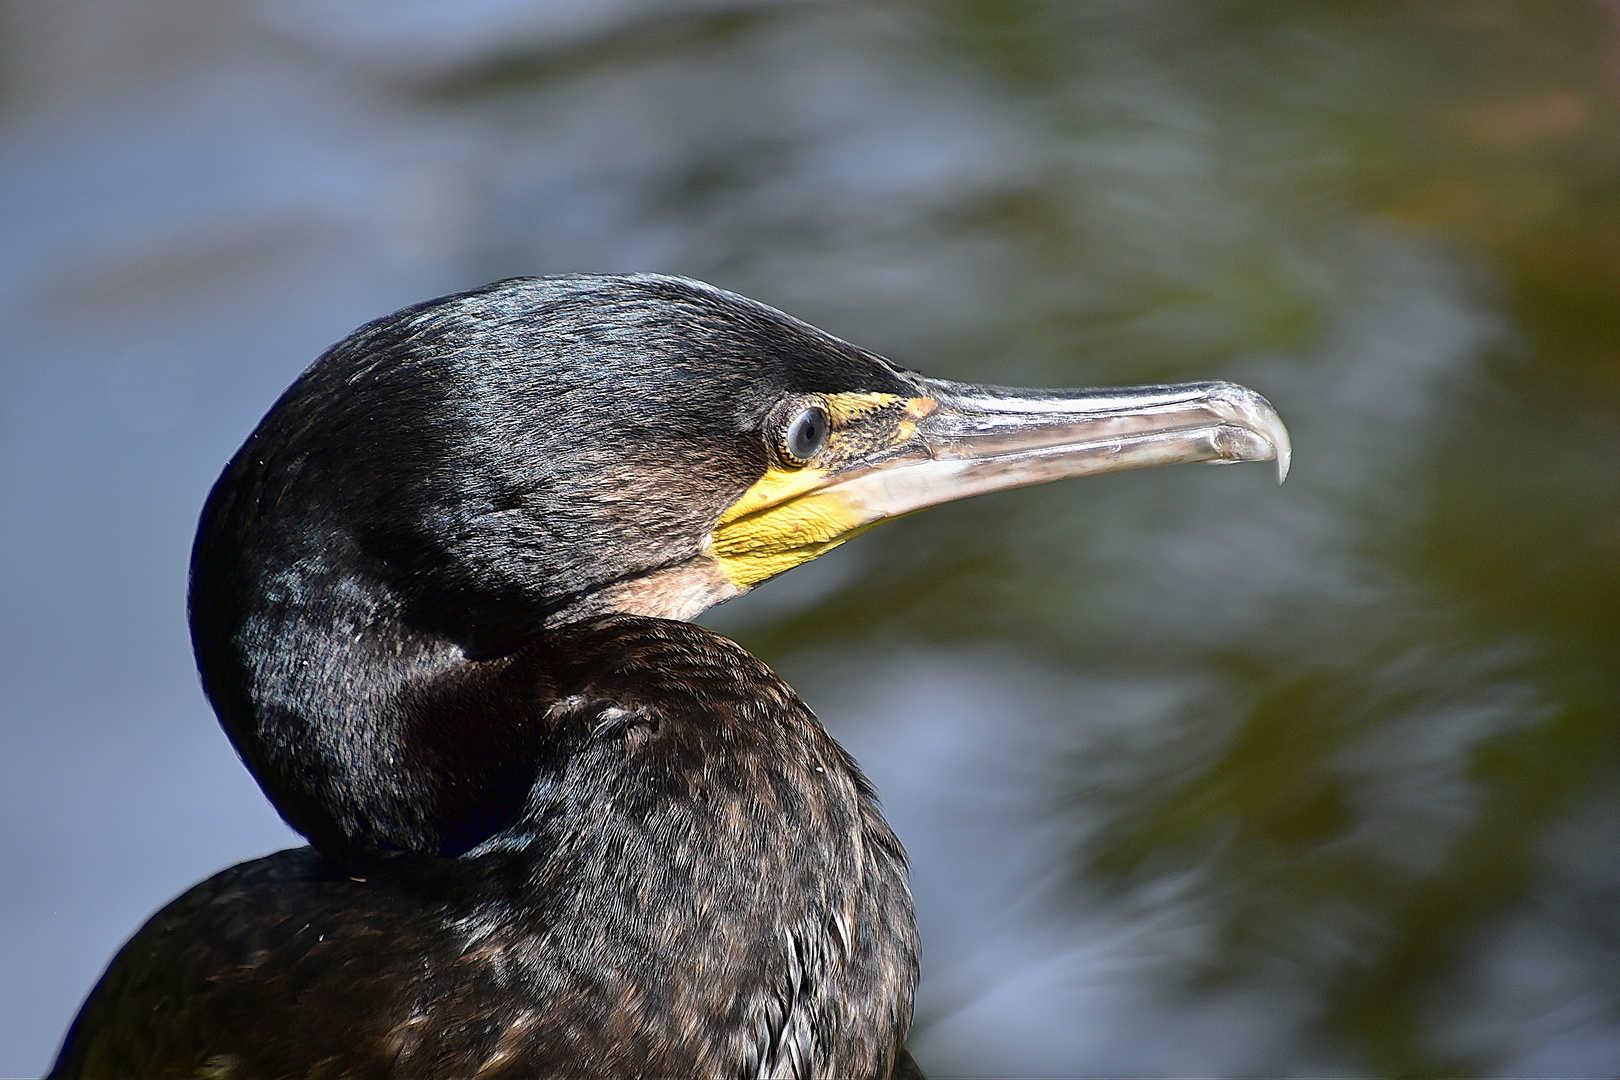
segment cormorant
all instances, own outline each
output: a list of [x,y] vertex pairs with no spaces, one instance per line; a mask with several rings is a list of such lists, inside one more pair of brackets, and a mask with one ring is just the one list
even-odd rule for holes
[[678,277],[582,275],[509,280],[413,306],[363,327],[321,356],[276,403],[225,470],[203,509],[191,567],[190,620],[203,687],[237,750],[281,815],[313,845],[237,865],[194,887],[154,916],[115,957],[71,1027],[52,1076],[884,1076],[916,1069],[905,1049],[919,952],[903,853],[859,769],[788,686],[731,640],[685,621],[885,519],[967,495],[1070,476],[1189,461],[1288,461],[1287,432],[1261,396],[1229,383],[1033,392],[927,379],[743,297]]

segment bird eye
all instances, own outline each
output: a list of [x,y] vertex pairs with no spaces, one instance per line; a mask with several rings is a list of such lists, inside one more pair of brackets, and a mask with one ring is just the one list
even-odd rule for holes
[[829,429],[829,421],[826,411],[819,406],[810,406],[799,412],[782,431],[778,440],[778,452],[784,463],[793,467],[802,467],[825,445]]

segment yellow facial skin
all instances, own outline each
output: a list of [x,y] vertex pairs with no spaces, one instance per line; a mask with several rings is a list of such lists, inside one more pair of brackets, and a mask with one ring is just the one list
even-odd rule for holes
[[937,408],[935,400],[874,393],[820,394],[805,404],[820,404],[829,416],[829,433],[823,449],[802,469],[775,464],[736,503],[721,515],[711,535],[713,553],[727,581],[744,590],[820,555],[876,523],[864,506],[840,498],[837,479],[894,455],[914,440],[917,421]]

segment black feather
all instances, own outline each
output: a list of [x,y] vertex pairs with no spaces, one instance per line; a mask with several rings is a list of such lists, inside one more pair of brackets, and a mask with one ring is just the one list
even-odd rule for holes
[[202,683],[232,741],[276,808],[315,845],[227,869],[156,914],[115,959],[71,1029],[52,1076],[344,1076],[881,1075],[916,1067],[903,1050],[916,978],[917,941],[902,852],[858,769],[785,683],[734,643],[691,624],[611,612],[610,589],[695,558],[716,520],[767,468],[767,416],[787,396],[817,391],[909,391],[898,368],[761,305],[681,279],[584,277],[514,280],[419,305],[365,326],[325,354],[287,391],[225,470],[203,512],[192,562],[191,621]]

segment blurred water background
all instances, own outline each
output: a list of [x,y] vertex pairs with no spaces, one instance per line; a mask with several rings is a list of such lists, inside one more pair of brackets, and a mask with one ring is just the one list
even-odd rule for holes
[[197,510],[219,469],[282,388],[325,346],[361,322],[415,300],[518,273],[654,270],[699,277],[768,302],[901,362],[940,376],[1040,386],[1235,378],[1271,397],[1293,429],[1296,469],[1280,490],[1264,467],[1175,469],[1074,481],[955,504],[884,527],[706,618],[776,665],[865,764],[911,852],[926,955],[912,1047],[935,1074],[1616,1075],[1620,1049],[1620,5],[1562,0],[4,0],[0,29],[0,1074],[40,1073],[105,960],[148,914],[198,878],[294,841],[235,759],[197,689],[184,620],[185,568]]

